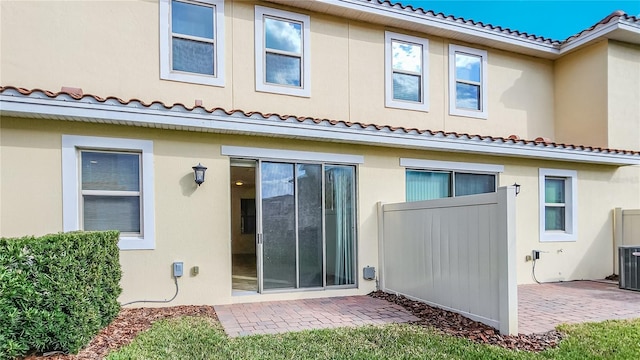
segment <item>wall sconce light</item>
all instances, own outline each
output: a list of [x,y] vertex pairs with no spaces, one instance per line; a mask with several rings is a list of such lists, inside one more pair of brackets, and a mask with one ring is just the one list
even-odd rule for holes
[[516,183],[514,183],[513,186],[515,186],[515,191],[517,197],[518,195],[519,194],[521,189],[521,185]]
[[205,181],[205,173],[207,169],[208,168],[204,166],[199,163],[198,165],[192,167],[192,168],[194,172],[194,176],[196,184],[199,186]]

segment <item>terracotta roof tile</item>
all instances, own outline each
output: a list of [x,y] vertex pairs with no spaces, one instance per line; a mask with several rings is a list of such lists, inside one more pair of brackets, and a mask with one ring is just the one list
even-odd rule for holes
[[50,98],[57,98],[61,96],[68,96],[75,100],[93,99],[98,102],[103,103],[116,100],[119,104],[129,106],[138,104],[146,108],[158,107],[170,110],[180,107],[189,112],[199,111],[211,114],[218,113],[223,113],[229,116],[239,116],[249,118],[256,117],[260,119],[278,118],[282,121],[294,121],[301,122],[310,121],[316,124],[324,123],[333,126],[344,126],[349,127],[358,126],[363,129],[373,128],[377,131],[389,130],[391,132],[401,131],[408,134],[415,132],[419,134],[427,133],[432,136],[456,139],[476,139],[493,143],[505,143],[526,145],[530,144],[547,146],[555,148],[571,149],[614,154],[635,155],[640,155],[640,151],[604,148],[580,145],[557,143],[543,137],[539,137],[533,140],[520,139],[517,135],[511,135],[507,138],[496,136],[451,132],[436,130],[396,127],[386,125],[370,124],[330,119],[306,117],[298,117],[290,115],[282,115],[275,113],[265,113],[254,111],[248,112],[236,109],[229,111],[219,107],[207,109],[202,106],[188,107],[181,103],[176,103],[168,105],[160,101],[153,101],[149,103],[136,99],[124,100],[115,96],[102,97],[90,94],[81,95],[62,91],[56,92],[39,89],[28,89],[11,86],[0,86],[0,95],[12,89],[25,96],[40,93]]
[[576,34],[571,36],[563,41],[562,43],[568,43],[575,40],[580,37],[584,34],[596,29],[597,28],[606,25],[612,21],[622,20],[626,22],[634,23],[640,25],[640,18],[626,14],[623,10],[616,10],[606,17],[597,23],[588,28],[583,30]]
[[640,24],[640,18],[628,15],[623,11],[619,10],[615,11],[589,28],[584,30],[561,41],[500,26],[481,22],[445,14],[441,13],[436,13],[431,10],[426,10],[421,7],[415,7],[411,5],[404,5],[398,2],[392,2],[388,0],[359,0],[361,1],[414,13],[471,26],[529,40],[556,46],[560,46],[572,41],[591,31],[612,21],[616,21],[620,20],[637,24]]
[[392,2],[388,0],[360,0],[366,2],[378,4],[392,8],[404,10],[453,22],[462,23],[468,25],[493,31],[517,37],[524,38],[535,41],[546,43],[552,45],[560,45],[560,41],[512,29],[496,25],[488,24],[470,19],[466,19],[462,17],[457,17],[453,15],[448,15],[440,12],[436,13],[431,10],[426,10],[421,7],[415,7],[411,5],[404,5],[398,2]]

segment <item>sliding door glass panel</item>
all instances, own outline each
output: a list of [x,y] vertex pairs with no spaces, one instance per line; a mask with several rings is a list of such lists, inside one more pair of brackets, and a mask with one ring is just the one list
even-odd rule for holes
[[261,166],[261,191],[262,213],[263,251],[263,286],[264,290],[283,288],[294,288],[296,284],[296,250],[294,176],[294,164],[288,164],[263,162]]
[[326,245],[326,286],[355,284],[355,278],[354,274],[355,264],[355,196],[354,192],[355,178],[354,168],[350,166],[344,166],[326,165],[325,170],[325,213]]
[[429,200],[450,197],[451,195],[451,173],[441,172],[418,171],[406,170],[406,202]]
[[492,174],[479,174],[459,173],[455,173],[455,196],[460,196],[496,192],[496,177]]
[[322,280],[323,268],[322,223],[322,166],[315,164],[300,164],[296,166],[296,176],[298,208],[298,239],[299,271],[299,287],[320,287],[324,284]]

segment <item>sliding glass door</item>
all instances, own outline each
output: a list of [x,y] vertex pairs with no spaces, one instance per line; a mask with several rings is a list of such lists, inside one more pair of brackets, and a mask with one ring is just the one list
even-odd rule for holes
[[294,165],[290,164],[263,162],[261,168],[262,236],[263,242],[262,270],[263,289],[292,288],[296,286],[296,237],[295,210]]
[[349,166],[325,166],[325,192],[326,246],[327,262],[326,285],[346,285],[355,284],[354,274],[355,244],[355,197],[354,168]]
[[261,161],[259,178],[260,198],[259,215],[260,219],[259,248],[261,283],[260,290],[265,291],[282,289],[315,288],[338,285],[355,285],[355,170],[353,166],[298,163],[288,163]]

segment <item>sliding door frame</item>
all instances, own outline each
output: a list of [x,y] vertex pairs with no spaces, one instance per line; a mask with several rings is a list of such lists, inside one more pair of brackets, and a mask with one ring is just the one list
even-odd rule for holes
[[[355,288],[359,287],[358,268],[358,197],[357,187],[358,179],[358,166],[354,164],[327,161],[327,162],[303,160],[292,160],[233,156],[232,159],[252,160],[256,162],[255,176],[256,210],[256,236],[257,286],[257,292],[262,294],[325,290],[330,289],[340,289]],[[295,258],[296,264],[296,276],[295,287],[291,288],[269,289],[264,289],[264,232],[262,188],[262,166],[263,162],[272,163],[293,164],[294,194],[295,237],[296,243]],[[352,266],[353,284],[327,285],[327,254],[326,243],[327,239],[326,218],[326,185],[325,176],[326,166],[344,166],[353,168],[353,176],[351,188],[353,212],[351,216],[352,226],[350,230],[353,237],[352,241],[353,253]],[[298,192],[298,172],[297,165],[307,165],[321,165],[321,196],[322,256],[321,286],[311,287],[300,287],[299,235]]]

